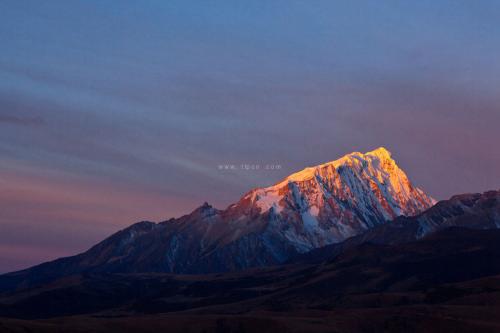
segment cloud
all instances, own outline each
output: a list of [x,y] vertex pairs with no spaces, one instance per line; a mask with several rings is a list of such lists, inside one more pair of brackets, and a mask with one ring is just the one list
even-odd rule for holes
[[10,124],[22,126],[38,126],[43,124],[44,123],[44,119],[40,117],[22,117],[11,115],[4,115],[0,114],[0,124]]

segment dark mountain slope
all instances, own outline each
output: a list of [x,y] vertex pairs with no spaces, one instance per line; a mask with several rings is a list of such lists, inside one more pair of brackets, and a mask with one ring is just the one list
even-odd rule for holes
[[[249,306],[271,310],[300,307],[322,308],[348,305],[360,295],[379,293],[396,293],[421,292],[440,285],[472,280],[500,274],[500,230],[472,230],[461,228],[443,230],[419,241],[400,245],[362,244],[343,253],[333,260],[323,262],[317,265],[292,265],[217,275],[175,275],[158,273],[140,274],[119,274],[91,273],[64,278],[43,286],[12,293],[4,293],[0,299],[0,303],[10,305],[1,307],[1,315],[16,315],[39,316],[84,313],[116,308],[128,311],[149,312],[168,312],[217,305],[238,304],[227,309]],[[363,306],[372,304],[369,297]],[[422,299],[415,299],[411,302],[420,303]]]
[[[265,317],[275,329],[280,316],[285,315],[300,326],[310,321],[319,323],[302,331],[317,331],[321,326],[325,329],[334,322],[345,332],[364,332],[368,328],[394,332],[400,329],[416,332],[432,331],[432,322],[447,329],[458,328],[455,316],[465,328],[495,332],[493,327],[500,327],[500,319],[492,314],[494,309],[500,309],[500,230],[474,230],[462,228],[444,229],[413,243],[392,245],[364,244],[343,253],[333,260],[314,265],[291,265],[216,275],[112,274],[93,273],[65,278],[44,286],[15,293],[0,295],[0,316],[23,318],[59,317],[80,314],[93,314],[88,322],[78,318],[73,327],[100,332],[118,322],[128,323],[139,331],[133,322],[148,313],[147,327],[158,327],[165,320],[173,325],[182,322],[181,328],[194,332],[203,332],[196,329],[195,320],[190,323],[181,319],[194,315],[198,318],[226,318],[227,323],[244,321],[246,329],[254,329],[244,318],[260,315],[263,321]],[[356,318],[375,315],[373,324],[364,326]],[[0,319],[0,323],[15,326],[12,321]],[[29,327],[38,322],[22,321]],[[420,327],[419,316],[427,324]],[[63,317],[50,322],[66,321]],[[238,324],[230,332],[238,332]],[[292,332],[294,327],[282,326]],[[385,330],[383,325],[390,325],[390,329]]]

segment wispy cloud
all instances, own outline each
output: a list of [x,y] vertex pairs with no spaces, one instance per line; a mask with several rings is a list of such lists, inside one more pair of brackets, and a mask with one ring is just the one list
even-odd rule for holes
[[41,117],[23,117],[12,115],[6,115],[0,114],[0,124],[18,125],[21,126],[38,126],[43,124],[45,120]]

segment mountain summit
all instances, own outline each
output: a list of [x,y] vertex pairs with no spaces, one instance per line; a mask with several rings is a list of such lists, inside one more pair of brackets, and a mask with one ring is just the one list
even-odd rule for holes
[[29,273],[35,280],[55,273],[66,275],[81,272],[154,272],[199,273],[229,271],[281,263],[300,253],[342,241],[402,215],[409,216],[419,214],[433,205],[435,201],[413,185],[384,147],[365,153],[354,152],[339,159],[294,173],[274,185],[249,191],[237,202],[224,210],[216,209],[206,203],[187,215],[159,223],[141,222],[118,232],[80,255],[61,259],[35,267],[21,274]]
[[[435,201],[419,189],[413,186],[406,175],[398,166],[387,149],[382,147],[364,154],[355,152],[333,161],[313,167],[306,168],[287,177],[273,186],[254,190],[248,193],[242,200],[249,199],[253,206],[258,207],[262,213],[272,209],[272,212],[286,218],[294,218],[300,220],[305,232],[319,233],[323,235],[304,245],[308,249],[333,242],[337,242],[383,222],[402,215],[409,216],[417,214],[433,205]],[[314,242],[319,240],[321,244]]]
[[225,213],[231,216],[250,216],[254,219],[259,215],[265,217],[267,230],[271,229],[299,252],[305,252],[314,248],[341,241],[401,215],[410,216],[420,213],[433,205],[435,201],[421,190],[413,186],[404,172],[399,168],[388,150],[382,147],[364,154],[356,151],[339,159],[316,166],[306,168],[291,175],[269,187],[254,189],[243,196],[239,202],[228,207]]

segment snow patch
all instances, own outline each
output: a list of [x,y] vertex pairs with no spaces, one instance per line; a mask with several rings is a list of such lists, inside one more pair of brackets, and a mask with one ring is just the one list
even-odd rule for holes
[[308,232],[312,232],[317,230],[318,226],[319,228],[318,222],[314,216],[308,211],[304,211],[301,215],[303,223],[304,223],[304,227]]
[[279,203],[279,201],[283,198],[275,192],[271,191],[270,192],[266,192],[262,191],[262,192],[257,193],[255,204],[263,212],[267,211],[273,207],[275,212],[280,214],[283,209],[283,208]]
[[319,208],[316,206],[311,206],[310,209],[310,214],[313,216],[317,217],[319,214]]

